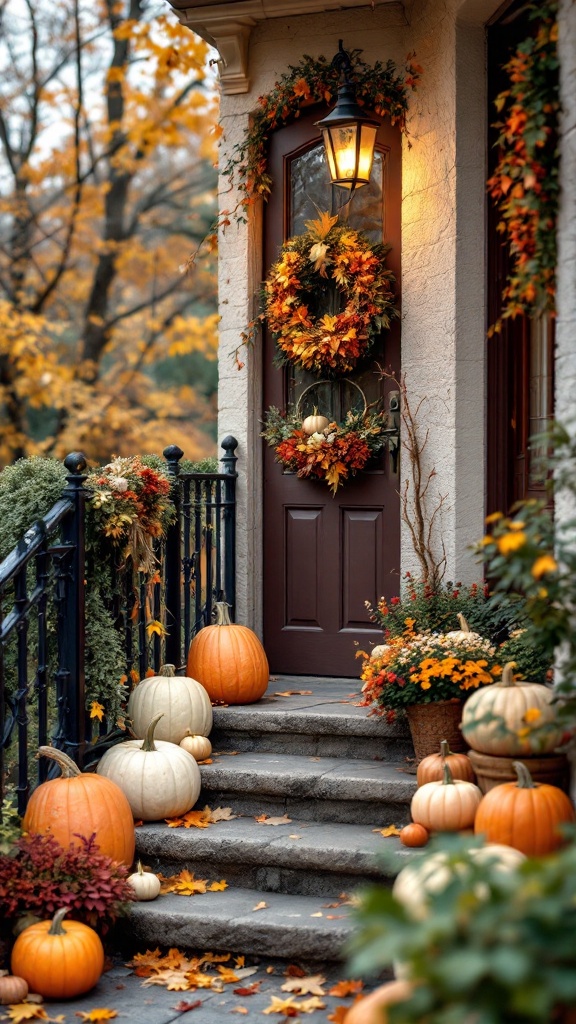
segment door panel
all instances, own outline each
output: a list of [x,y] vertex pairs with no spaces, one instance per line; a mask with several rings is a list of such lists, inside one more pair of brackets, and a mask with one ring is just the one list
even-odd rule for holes
[[[325,483],[299,479],[275,461],[273,448],[264,446],[264,643],[273,672],[357,676],[356,645],[378,640],[379,632],[370,621],[364,601],[374,603],[384,594],[390,599],[399,589],[399,517],[398,476],[388,451],[371,461],[367,469],[342,485],[334,498]],[[269,165],[275,185],[265,212],[265,274],[274,261],[285,238],[306,230],[304,223],[325,209],[335,213],[339,201],[348,199],[349,193],[330,186],[318,132],[312,124],[326,112],[317,107],[293,124],[270,136]],[[347,409],[387,396],[395,387],[389,380],[381,380],[380,369],[400,372],[400,324],[396,324],[379,339],[370,356],[342,381],[322,382],[318,376],[290,367],[279,368],[274,364],[275,344],[269,333],[264,338],[264,410],[273,405],[283,410],[298,406],[303,417],[317,404],[321,413],[342,420]],[[400,200],[401,144],[399,131],[386,123],[379,131],[373,182],[354,195],[348,225],[367,232],[373,241],[388,241],[393,247],[386,262],[400,282]]]

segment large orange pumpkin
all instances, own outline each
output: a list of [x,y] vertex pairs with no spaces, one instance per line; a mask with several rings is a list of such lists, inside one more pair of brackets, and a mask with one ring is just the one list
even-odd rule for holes
[[104,950],[99,937],[93,929],[81,922],[70,920],[63,926],[62,921],[67,909],[61,909],[56,912],[52,921],[40,921],[26,928],[17,938],[12,951],[11,962],[12,971],[27,982],[30,990],[48,999],[68,999],[89,991],[98,981],[102,974],[104,966]]
[[258,638],[252,630],[245,626],[231,623],[227,605],[223,602],[217,602],[217,624],[202,628],[190,644],[187,665],[187,674],[200,682],[212,700],[234,705],[250,704],[260,699],[267,689],[269,678],[269,667],[265,652]]
[[576,816],[571,801],[561,789],[551,785],[534,783],[526,766],[520,762],[513,762],[519,781],[506,783],[496,786],[485,794],[480,803],[475,817],[474,832],[485,835],[487,842],[503,844],[514,848],[529,856],[541,856],[552,852],[561,846],[563,839],[559,826],[576,820]]
[[55,748],[42,746],[38,751],[38,756],[45,756],[57,762],[62,772],[61,777],[46,781],[38,786],[32,794],[22,823],[23,830],[30,833],[49,834],[66,850],[70,844],[80,845],[82,836],[88,839],[93,835],[101,853],[130,867],[134,859],[135,843],[134,821],[128,800],[120,788],[111,780],[92,773],[81,773],[77,765],[63,752]]

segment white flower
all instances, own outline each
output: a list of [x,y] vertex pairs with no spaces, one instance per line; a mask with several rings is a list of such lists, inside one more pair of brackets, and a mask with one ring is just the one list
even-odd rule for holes
[[123,493],[127,491],[129,486],[128,481],[123,477],[118,476],[118,477],[110,475],[109,482],[111,487],[118,492]]
[[382,657],[387,653],[389,649],[389,645],[385,644],[381,644],[374,647],[370,653],[370,660],[376,660]]

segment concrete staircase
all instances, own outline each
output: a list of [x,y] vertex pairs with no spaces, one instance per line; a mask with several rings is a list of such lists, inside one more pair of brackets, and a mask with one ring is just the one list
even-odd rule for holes
[[[406,852],[394,838],[385,839],[373,831],[393,823],[400,826],[409,820],[409,803],[417,784],[409,760],[413,753],[406,728],[369,715],[366,708],[358,708],[357,680],[282,676],[272,680],[266,696],[257,705],[214,709],[213,763],[201,766],[202,790],[198,807],[230,807],[238,817],[200,829],[171,828],[160,822],[137,828],[137,854],[148,867],[172,875],[187,867],[197,878],[228,881],[228,889],[189,897],[167,894],[150,903],[135,904],[131,916],[131,930],[140,943],[314,960],[338,960],[353,927],[349,895],[362,884],[394,874],[380,865],[379,856],[384,849],[397,851],[399,870]],[[288,824],[266,826],[254,819],[261,815],[290,817]],[[278,694],[292,690],[313,692],[285,697]]]

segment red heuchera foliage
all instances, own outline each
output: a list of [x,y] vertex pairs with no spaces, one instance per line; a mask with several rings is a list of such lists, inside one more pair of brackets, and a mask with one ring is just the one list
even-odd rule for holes
[[44,919],[51,918],[59,908],[67,907],[69,918],[83,922],[105,934],[120,915],[126,912],[126,904],[134,899],[134,891],[126,881],[128,869],[100,853],[94,835],[87,839],[81,836],[82,846],[71,846],[66,850],[50,835],[29,834],[22,837],[16,842],[13,855],[0,856],[0,918],[16,918],[30,913]]

